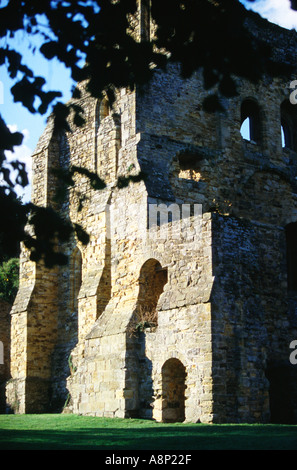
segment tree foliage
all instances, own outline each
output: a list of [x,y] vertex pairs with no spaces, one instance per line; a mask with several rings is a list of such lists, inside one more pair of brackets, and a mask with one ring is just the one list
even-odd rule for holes
[[[31,37],[38,35],[42,37],[40,52],[49,60],[56,58],[70,68],[72,77],[76,82],[84,80],[91,95],[99,98],[104,90],[112,102],[117,87],[133,87],[149,82],[155,67],[165,67],[168,61],[180,62],[182,76],[189,77],[196,69],[203,72],[205,89],[217,89],[204,104],[208,111],[216,110],[220,105],[220,96],[230,97],[237,94],[235,77],[244,77],[256,82],[266,70],[271,74],[283,73],[287,65],[281,61],[277,64],[272,60],[269,47],[251,34],[245,24],[246,10],[238,0],[151,0],[151,14],[157,26],[155,39],[151,41],[137,41],[132,33],[128,18],[136,13],[136,0],[0,0],[0,36],[3,45],[0,49],[0,65],[5,65],[10,76],[15,82],[11,90],[15,102],[20,102],[32,113],[46,114],[51,109],[55,117],[56,129],[69,129],[67,121],[70,111],[74,112],[74,121],[77,126],[83,123],[81,109],[72,103],[70,107],[60,102],[60,93],[56,91],[44,91],[45,79],[35,75],[12,44],[11,40],[20,29]],[[46,224],[40,232],[38,219],[44,220],[45,209],[41,210],[29,204],[23,205],[16,197],[14,184],[11,180],[11,168],[17,171],[17,183],[25,186],[28,182],[24,165],[16,161],[8,167],[4,153],[22,143],[22,135],[17,132],[11,132],[0,115],[0,172],[2,179],[0,190],[1,225],[0,232],[0,250],[9,251],[17,242],[22,241],[32,250],[32,259],[37,260],[45,254],[46,259],[62,262],[62,257],[54,256],[53,238],[70,236],[70,228],[61,225],[53,232],[52,225]],[[28,222],[34,225],[36,238],[31,237],[24,227]],[[291,7],[297,11],[297,0],[291,0]],[[54,214],[50,213],[51,222]]]
[[12,304],[15,298],[18,289],[19,271],[19,258],[12,258],[4,263],[0,266],[0,299],[4,300]]

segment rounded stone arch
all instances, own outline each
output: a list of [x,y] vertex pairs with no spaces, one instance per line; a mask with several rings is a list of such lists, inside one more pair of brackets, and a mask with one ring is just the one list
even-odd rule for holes
[[150,324],[153,326],[157,326],[158,322],[157,306],[160,297],[168,280],[168,275],[167,268],[163,268],[160,262],[154,258],[150,258],[143,263],[139,272],[138,283],[139,281],[139,290],[138,294],[136,314],[140,322]]
[[96,100],[95,109],[95,126],[98,130],[100,124],[103,120],[104,119],[110,115],[110,104],[108,99],[107,96],[102,97],[104,98],[98,99]]
[[241,101],[240,110],[240,130],[243,137],[247,140],[253,141],[259,144],[262,142],[263,136],[263,121],[262,110],[260,105],[257,99],[253,97],[246,97]]
[[296,106],[290,103],[288,99],[282,101],[280,108],[281,122],[282,143],[282,147],[295,151],[297,151],[297,133],[296,129],[297,123],[297,113]]
[[161,369],[162,385],[162,422],[183,422],[185,419],[185,404],[186,376],[187,378],[186,368],[180,360],[176,358],[171,358],[166,360]]
[[95,104],[95,108],[94,113],[95,117],[94,122],[94,152],[93,169],[96,173],[98,170],[98,164],[99,166],[98,157],[98,146],[99,140],[100,126],[102,122],[110,113],[110,108],[108,99],[105,95],[104,97],[100,99],[96,99]]

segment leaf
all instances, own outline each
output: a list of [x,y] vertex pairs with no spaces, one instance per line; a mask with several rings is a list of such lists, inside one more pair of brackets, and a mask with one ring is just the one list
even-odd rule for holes
[[57,41],[50,41],[46,43],[45,43],[40,47],[40,51],[44,56],[44,57],[48,59],[52,59],[57,55],[58,45]]
[[74,226],[75,232],[79,241],[84,245],[87,245],[89,242],[90,238],[87,232],[79,225],[75,223]]
[[0,163],[2,163],[5,159],[4,150],[8,150],[13,151],[14,146],[18,146],[22,144],[23,140],[24,137],[22,133],[18,132],[11,132],[0,115]]
[[208,112],[210,113],[217,112],[221,112],[225,110],[216,94],[212,94],[205,98],[203,102],[203,109]]
[[117,187],[120,189],[127,187],[130,183],[131,182],[136,183],[145,180],[147,176],[146,173],[141,171],[136,175],[123,176],[119,176],[117,182]]
[[90,181],[90,183],[93,189],[97,190],[101,190],[105,188],[106,188],[106,183],[100,178],[96,172],[92,172],[89,170],[85,168],[73,165],[70,170],[74,173],[78,173],[87,177]]
[[28,175],[26,171],[26,164],[17,160],[15,161],[10,162],[11,165],[18,173],[16,177],[16,184],[18,184],[22,186],[22,187],[26,187],[29,184]]
[[219,90],[223,96],[227,97],[231,97],[230,98],[238,95],[236,84],[234,80],[229,76],[231,75],[224,75],[219,84]]
[[74,112],[74,114],[73,121],[76,126],[79,127],[83,126],[85,124],[85,120],[83,116],[84,112],[84,111],[82,107],[75,104],[71,104],[70,107]]
[[65,104],[59,102],[54,106],[53,110],[54,120],[54,124],[55,132],[67,131],[71,131],[69,124],[67,120],[68,116],[69,116],[70,110]]

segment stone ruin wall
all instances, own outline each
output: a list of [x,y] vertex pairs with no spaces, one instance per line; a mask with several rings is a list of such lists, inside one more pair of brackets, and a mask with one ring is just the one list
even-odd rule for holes
[[5,388],[6,382],[10,376],[10,313],[11,305],[7,302],[0,299],[0,413],[6,413],[6,403]]
[[[158,158],[155,168],[156,175],[167,160],[172,162],[163,173],[162,188],[172,188],[176,201],[202,204],[204,214],[211,212],[211,260],[213,280],[210,299],[211,311],[211,394],[212,420],[217,421],[266,421],[271,419],[296,420],[296,385],[296,372],[289,362],[289,343],[296,335],[296,297],[294,292],[288,292],[286,229],[290,223],[296,221],[296,146],[282,148],[281,127],[283,120],[283,103],[288,101],[291,77],[280,79],[264,78],[262,83],[255,85],[239,80],[239,96],[225,102],[226,111],[211,118],[200,108],[204,94],[199,76],[183,83],[172,73],[158,76],[151,86],[150,92],[138,106],[146,110],[149,120],[143,119],[145,131],[142,140],[147,151],[139,152],[140,156],[152,154],[152,148],[157,149]],[[240,134],[242,102],[251,98],[259,107],[260,136],[257,142],[244,140]],[[279,53],[288,52],[288,41],[280,42]],[[296,120],[296,110],[291,105],[292,119]],[[141,118],[137,121],[141,129]]]
[[[210,115],[203,110],[202,102],[207,93],[203,88],[200,73],[185,81],[179,77],[178,66],[170,66],[166,73],[159,71],[144,93],[121,90],[113,109],[109,110],[106,102],[98,103],[83,93],[80,103],[86,111],[86,125],[58,139],[52,135],[51,122],[43,135],[33,157],[33,202],[43,205],[51,204],[55,182],[49,168],[77,164],[97,173],[108,183],[106,189],[94,192],[86,178],[78,175],[75,188],[69,188],[68,196],[60,209],[66,218],[83,226],[90,234],[90,243],[85,247],[74,239],[64,248],[70,259],[70,268],[51,270],[29,261],[27,252],[23,249],[20,289],[12,311],[12,379],[7,387],[8,399],[18,396],[18,412],[65,408],[71,412],[111,417],[139,416],[161,420],[180,420],[208,422],[257,422],[270,420],[269,366],[288,363],[288,344],[295,334],[295,299],[287,294],[285,226],[296,219],[295,165],[296,150],[281,148],[281,105],[288,98],[290,77],[282,80],[267,77],[259,85],[239,82],[239,96],[225,101],[226,112]],[[147,205],[151,203],[202,204],[202,212],[198,232],[193,218],[189,218],[186,238],[179,236],[179,228],[173,221],[169,237],[162,241],[152,236],[142,241],[148,225]],[[261,110],[261,134],[258,142],[245,141],[240,134],[242,102],[247,98],[255,100]],[[137,334],[132,330],[138,309],[146,307],[146,297],[151,300],[156,291],[158,326]],[[120,189],[116,183],[118,177],[136,174],[141,170],[148,176],[144,181]],[[175,382],[180,399],[184,399],[184,410],[172,397],[171,382]],[[79,212],[80,194],[86,197]]]

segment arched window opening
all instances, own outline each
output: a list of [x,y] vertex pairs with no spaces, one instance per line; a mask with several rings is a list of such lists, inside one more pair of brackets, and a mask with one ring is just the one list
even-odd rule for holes
[[99,100],[96,102],[95,117],[95,128],[98,129],[102,120],[109,116],[110,114],[110,106],[109,101],[107,97],[102,98],[104,99]]
[[261,141],[262,132],[261,128],[260,109],[257,103],[251,99],[247,99],[242,103],[241,108],[241,128],[240,130],[242,137],[246,140],[252,141],[256,143],[260,143]]
[[[111,278],[111,242],[110,238],[106,235],[105,244],[105,254],[104,265],[97,292],[97,309],[96,320],[103,313],[111,298],[112,283]],[[107,219],[106,224],[110,223],[109,219],[110,215],[108,210],[106,210],[106,215]]]
[[98,167],[100,162],[98,160],[100,151],[99,151],[98,147],[99,137],[98,135],[100,126],[103,120],[110,115],[110,105],[107,97],[106,95],[103,99],[99,100],[97,100],[95,110],[95,125],[94,148],[94,162],[93,167],[95,172],[99,171],[98,170]]
[[243,122],[241,126],[241,130],[240,130],[242,137],[246,140],[251,140],[250,131],[250,118],[246,118]]
[[71,281],[70,292],[70,298],[71,308],[74,313],[78,310],[78,300],[79,292],[81,287],[82,279],[82,258],[80,250],[76,248],[72,256],[71,261],[71,272],[70,277]]
[[100,109],[100,122],[104,119],[110,115],[110,106],[109,101],[107,97],[104,97],[102,101],[101,100]]
[[185,419],[185,391],[186,387],[185,383],[186,377],[186,370],[183,364],[177,358],[171,358],[165,362],[162,368],[162,422],[183,422]]
[[286,140],[287,140],[285,136],[285,132],[283,124],[281,126],[281,136],[282,144],[282,148],[285,148],[286,146]]
[[294,387],[294,380],[287,364],[281,364],[269,363],[266,371],[264,372],[269,383],[269,395],[270,417],[270,422],[274,424],[295,424],[294,409],[294,394],[292,391]]
[[286,235],[286,244],[287,266],[287,282],[289,291],[297,292],[297,222],[294,222],[287,225],[285,229]]
[[140,328],[153,327],[157,327],[158,321],[157,304],[167,282],[167,268],[162,268],[161,264],[156,259],[150,259],[145,262],[141,269],[139,279],[139,293],[136,314],[136,321]]
[[282,137],[282,147],[285,148],[293,149],[293,139],[292,130],[290,124],[284,119],[282,119],[281,129]]
[[282,103],[281,108],[281,127],[282,143],[282,147],[296,151],[297,149],[297,137],[296,133],[297,117],[297,111],[291,103],[287,100]]

